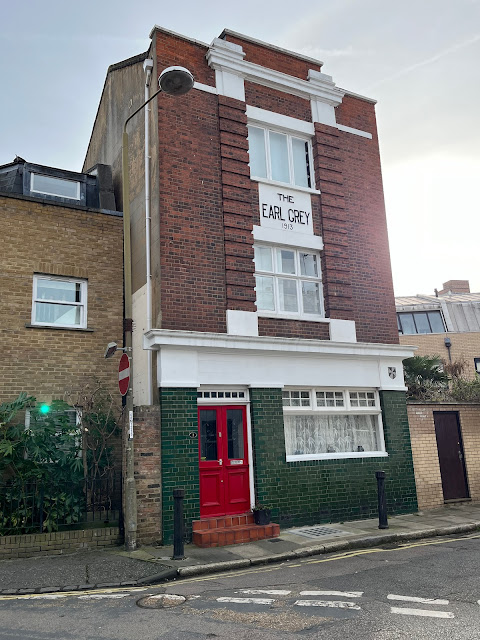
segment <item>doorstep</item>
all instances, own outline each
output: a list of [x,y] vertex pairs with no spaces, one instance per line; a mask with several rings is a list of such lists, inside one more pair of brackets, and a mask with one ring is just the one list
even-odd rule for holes
[[274,538],[280,536],[280,529],[279,524],[273,523],[265,525],[256,525],[254,522],[254,517],[252,513],[246,514],[208,518],[203,518],[192,523],[193,531],[193,543],[197,546],[203,548],[207,548],[252,542],[260,540]]

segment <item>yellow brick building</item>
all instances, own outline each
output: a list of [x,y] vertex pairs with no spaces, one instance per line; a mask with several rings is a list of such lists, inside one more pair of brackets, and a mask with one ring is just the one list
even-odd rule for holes
[[396,308],[400,343],[404,345],[412,345],[417,347],[416,355],[438,355],[447,362],[466,361],[465,375],[472,378],[480,372],[480,293],[470,293],[468,281],[452,281],[444,282],[443,289],[432,296],[422,295],[396,298]]
[[116,359],[105,360],[103,356],[107,342],[122,341],[123,294],[122,214],[116,211],[110,168],[101,164],[89,174],[79,174],[31,164],[17,157],[13,163],[0,167],[0,213],[2,224],[0,239],[0,334],[3,374],[0,381],[0,402],[12,400],[22,391],[35,396],[40,403],[63,398],[70,389],[77,393],[93,375],[103,382],[110,391],[117,393]]

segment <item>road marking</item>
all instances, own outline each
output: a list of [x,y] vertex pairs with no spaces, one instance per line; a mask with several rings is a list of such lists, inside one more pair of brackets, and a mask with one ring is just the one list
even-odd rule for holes
[[364,592],[358,592],[328,591],[301,591],[300,594],[302,596],[338,596],[342,597],[358,598],[362,596]]
[[257,594],[276,595],[283,596],[288,595],[292,592],[289,590],[280,590],[270,589],[272,590],[264,589],[265,590],[259,589],[243,589],[235,593],[252,594]]
[[[35,599],[42,598],[46,596],[54,595],[60,597],[72,596],[77,597],[81,595],[90,594],[112,593],[128,591],[130,593],[146,591],[147,587],[117,587],[119,588],[101,589],[96,589],[77,591],[62,592],[61,594],[53,593],[55,594],[34,594],[12,595],[0,596],[0,601],[7,600]],[[155,585],[151,585],[149,588],[155,588]]]
[[388,594],[387,599],[391,600],[395,600],[420,603],[438,605],[448,605],[450,600],[437,599],[423,598],[421,597],[407,596],[392,594]]
[[126,597],[132,594],[128,593],[118,593],[116,594],[93,594],[83,595],[79,596],[79,599],[116,599]]
[[227,597],[221,597],[217,598],[217,602],[225,603],[248,604],[270,605],[274,603],[274,599],[268,598],[248,598],[250,597],[245,598]]
[[333,601],[311,600],[298,600],[294,602],[294,605],[299,606],[327,607],[330,608],[341,608],[357,610],[361,610],[361,607],[353,602],[343,601]]
[[391,613],[406,615],[418,616],[425,617],[450,618],[450,619],[454,618],[454,614],[452,612],[431,610],[414,609],[408,608],[391,607]]

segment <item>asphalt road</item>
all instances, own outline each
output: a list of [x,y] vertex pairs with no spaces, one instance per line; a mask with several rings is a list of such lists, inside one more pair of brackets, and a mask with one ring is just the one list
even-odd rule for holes
[[[0,640],[50,640],[165,639],[174,640],[216,638],[229,640],[295,638],[308,640],[312,638],[378,640],[415,639],[436,640],[479,639],[480,632],[480,534],[461,537],[440,538],[398,546],[313,557],[304,560],[182,580],[158,587],[81,593],[7,597],[0,598]],[[168,608],[156,608],[165,603],[165,594],[182,596],[166,603],[176,605]]]

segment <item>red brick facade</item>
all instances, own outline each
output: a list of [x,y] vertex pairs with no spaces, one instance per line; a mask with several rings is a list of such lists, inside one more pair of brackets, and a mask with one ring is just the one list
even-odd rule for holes
[[[258,224],[258,186],[249,179],[246,104],[305,121],[312,121],[310,102],[303,98],[245,81],[246,102],[199,91],[178,99],[163,97],[158,103],[160,191],[161,327],[167,329],[226,332],[225,309],[255,311],[252,225]],[[347,95],[337,110],[337,122],[372,134],[373,139],[354,135],[329,126],[316,123],[312,142],[316,185],[322,195],[311,195],[315,232],[323,236],[322,268],[326,317],[356,321],[358,341],[398,343],[396,326],[374,108],[371,102]],[[156,33],[157,69],[176,63],[188,67],[198,81],[213,86],[216,78],[205,57],[207,49],[198,44],[161,32]],[[226,34],[226,39],[244,47],[245,60],[305,79],[309,69],[320,70],[320,66],[273,49]],[[328,326],[320,324],[288,320],[277,322],[265,318],[260,320],[259,335],[328,339]]]

